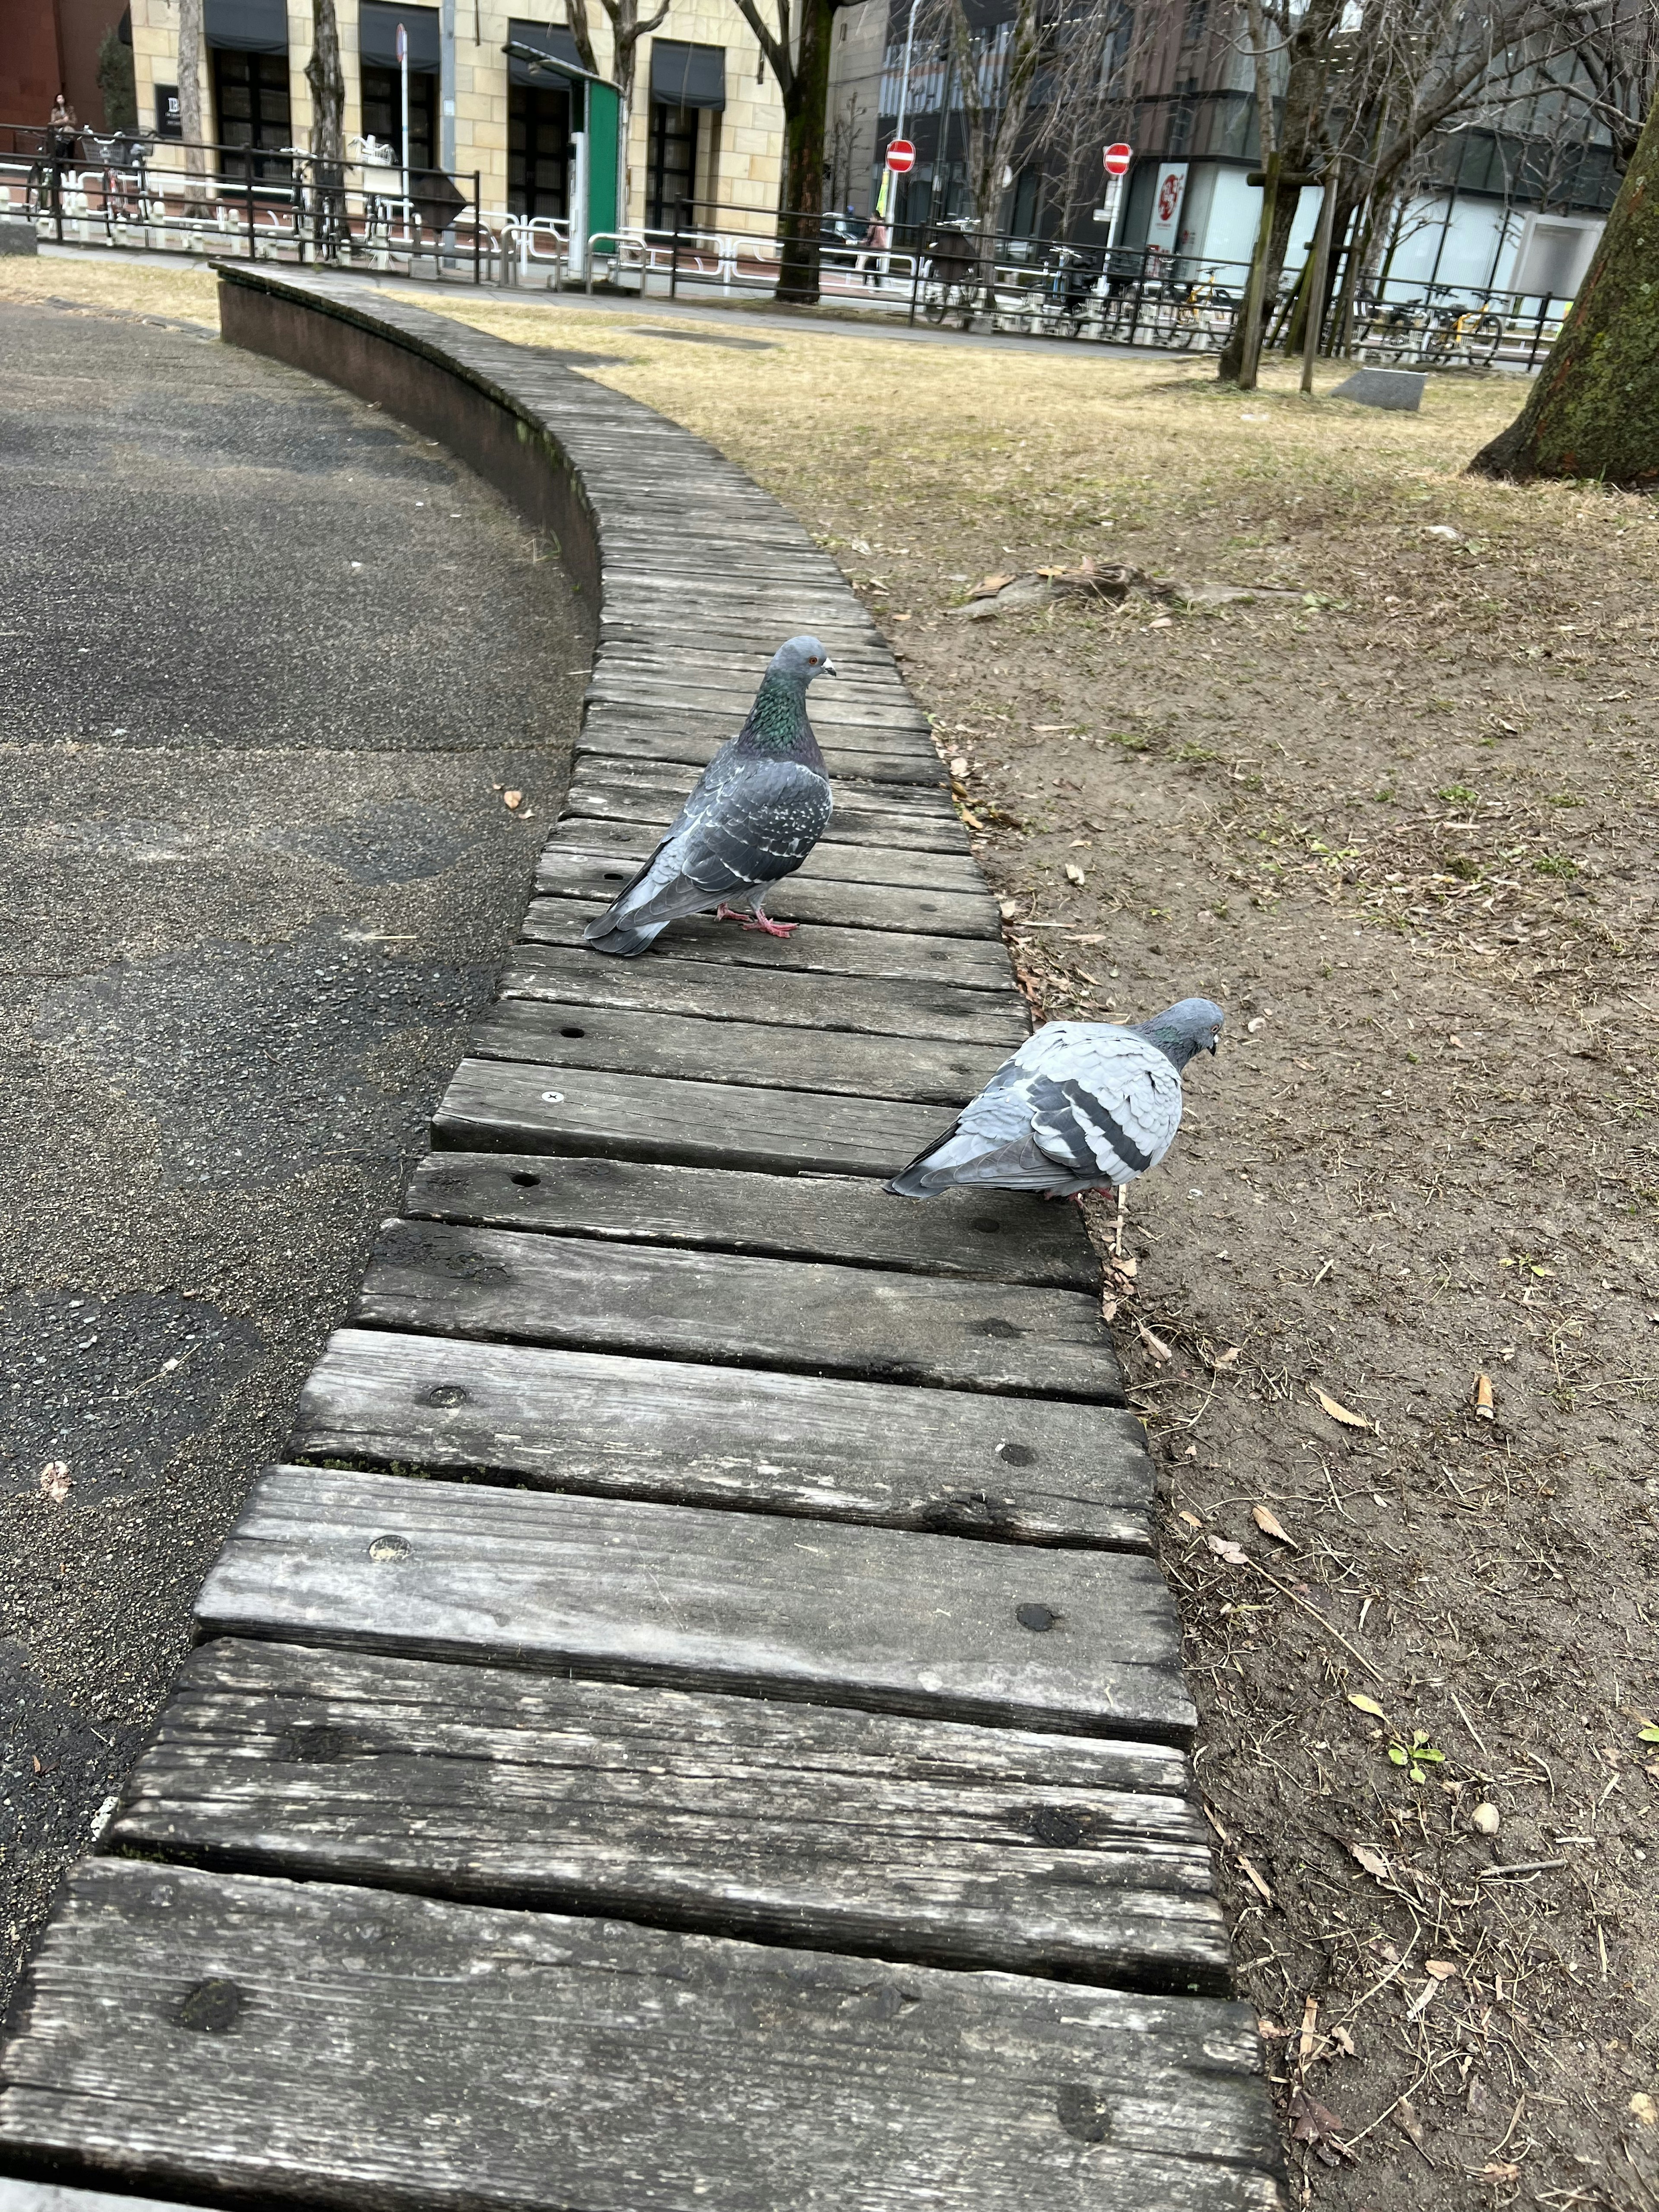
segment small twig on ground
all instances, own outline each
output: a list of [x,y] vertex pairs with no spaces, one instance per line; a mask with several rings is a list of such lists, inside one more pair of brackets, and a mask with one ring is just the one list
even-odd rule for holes
[[1386,1679],[1370,1660],[1355,1646],[1320,1613],[1254,1560],[1246,1563],[1273,1587],[1314,1620],[1362,1665],[1374,1680],[1381,1683]]

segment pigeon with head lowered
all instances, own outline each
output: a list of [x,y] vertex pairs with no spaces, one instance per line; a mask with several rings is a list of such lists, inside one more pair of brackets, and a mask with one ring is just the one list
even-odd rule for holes
[[1001,1066],[949,1131],[884,1187],[894,1194],[923,1199],[954,1187],[1010,1188],[1066,1198],[1095,1188],[1121,1188],[1161,1161],[1177,1133],[1182,1109],[1182,1070],[1197,1051],[1214,1050],[1224,1014],[1207,999],[1188,998],[1134,1026],[1061,1021],[1043,1025]]
[[[594,951],[623,957],[637,957],[676,919],[715,908],[716,916],[782,938],[799,925],[775,922],[763,913],[764,897],[775,884],[800,866],[830,821],[832,798],[824,763],[805,710],[806,689],[820,674],[836,672],[819,640],[806,635],[791,639],[773,656],[741,731],[716,753],[656,850],[604,915],[587,926],[583,939]],[[747,918],[730,902],[744,899],[751,910]]]

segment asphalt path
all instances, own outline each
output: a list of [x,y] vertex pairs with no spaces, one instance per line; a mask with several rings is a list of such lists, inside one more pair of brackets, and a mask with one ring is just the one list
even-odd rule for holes
[[281,1452],[304,1374],[356,1290],[375,1223],[390,1212],[525,905],[538,842],[567,769],[589,648],[562,571],[500,499],[441,450],[362,403],[195,330],[108,313],[0,305],[0,2008],[58,1881],[143,1741],[188,1638],[191,1598],[258,1466]]

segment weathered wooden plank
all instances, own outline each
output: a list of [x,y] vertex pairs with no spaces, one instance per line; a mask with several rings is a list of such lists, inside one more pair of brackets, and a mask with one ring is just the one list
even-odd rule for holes
[[[894,885],[878,882],[846,883],[801,872],[784,878],[767,896],[767,911],[776,920],[1001,941],[1001,920],[996,903],[983,889],[969,891]],[[558,842],[544,848],[538,864],[537,889],[540,895],[605,902],[615,897],[637,872],[626,860]]]
[[[795,880],[840,884],[880,884],[924,891],[968,895],[989,904],[982,872],[964,848],[957,852],[919,851],[909,846],[885,846],[869,842],[833,843],[821,840],[807,856]],[[623,860],[635,869],[652,854],[661,836],[638,822],[572,819],[568,810],[550,836],[546,850],[579,852],[603,857],[608,867]]]
[[671,2212],[699,2203],[740,2212],[1276,2212],[1276,2147],[1251,2013],[1226,1999],[1093,1990],[1023,1975],[970,1974],[399,1894],[101,1858],[76,1870],[34,1965],[0,2103],[0,2148],[145,2185],[373,2212]]
[[493,1004],[469,1036],[471,1056],[557,1068],[623,1072],[638,1075],[787,1091],[925,1103],[958,1109],[976,1095],[1006,1056],[997,1048],[652,1013],[508,998]]
[[[734,732],[723,720],[702,716],[661,714],[596,708],[590,710],[576,743],[576,754],[600,753],[651,763],[659,762],[704,766]],[[898,786],[939,789],[948,781],[936,757],[931,764],[922,753],[842,744],[831,739],[820,745],[831,779],[852,777]]]
[[[665,655],[660,666],[642,656],[628,662],[610,653],[599,659],[583,701],[589,708],[605,708],[665,715],[693,714],[718,716],[736,729],[750,710],[757,682],[682,665],[677,656]],[[809,714],[820,742],[914,754],[938,766],[929,722],[896,683],[880,686],[830,681],[812,694]]]
[[[821,924],[808,925],[786,940],[697,915],[672,923],[643,958],[685,958],[752,967],[945,982],[962,988],[995,992],[1017,999],[1006,951],[1000,940],[946,938],[894,931],[851,929]],[[604,902],[539,897],[532,902],[525,917],[524,937],[528,942],[580,946],[586,925],[605,910]]]
[[1229,1993],[1228,1946],[1200,1817],[1183,1796],[1186,1761],[1174,1750],[803,1705],[217,1638],[192,1655],[106,1836],[106,1847],[213,1866],[402,1888],[508,1906],[605,1913],[662,1927],[937,1964],[1048,1974],[1121,1986]]
[[955,1039],[1012,1053],[1030,1033],[1024,1002],[1014,996],[936,983],[798,972],[653,957],[627,960],[599,957],[582,946],[521,945],[513,948],[500,987],[503,995],[617,1008],[918,1039]]
[[201,1631],[524,1666],[685,1688],[726,1690],[1043,1730],[1188,1743],[1196,1718],[1179,1679],[1179,1622],[1154,1561],[1131,1553],[989,1544],[836,1522],[288,1466],[264,1473],[197,1598]]
[[973,1285],[896,1271],[511,1232],[428,1222],[396,1220],[383,1224],[353,1318],[368,1326],[457,1337],[536,1343],[951,1389],[1122,1403],[1121,1375],[1095,1297],[1073,1291],[976,1281]]
[[923,1206],[897,1205],[868,1179],[786,1176],[586,1158],[444,1152],[429,1155],[417,1165],[404,1207],[410,1216],[485,1225],[879,1267],[962,1279],[1015,1282],[1098,1293],[1099,1267],[1077,1209],[1034,1201],[1025,1194],[954,1191]]
[[578,1153],[705,1166],[732,1166],[782,1176],[805,1172],[888,1177],[920,1152],[930,1136],[948,1125],[949,1108],[928,1108],[900,1102],[676,1080],[574,1067],[551,1071],[531,1064],[468,1058],[453,1076],[431,1124],[433,1144],[441,1149]]
[[591,1353],[349,1329],[336,1332],[306,1384],[290,1449],[313,1458],[485,1472],[544,1488],[909,1528],[1002,1541],[1145,1551],[1150,1547],[1151,1470],[1138,1422],[1118,1408],[938,1392]]
[[[842,781],[836,787],[835,811],[819,850],[867,844],[956,855],[966,851],[966,832],[937,793],[924,809],[903,804],[903,795],[915,787],[892,787],[884,795],[879,787]],[[562,804],[563,818],[652,827],[659,832],[677,816],[696,777],[697,770],[667,764],[641,769],[639,764],[590,756],[580,763]]]

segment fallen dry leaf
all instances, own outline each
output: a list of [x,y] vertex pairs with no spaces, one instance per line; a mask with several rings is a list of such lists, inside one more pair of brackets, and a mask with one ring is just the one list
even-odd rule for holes
[[1167,1362],[1174,1357],[1172,1349],[1148,1328],[1144,1322],[1137,1322],[1138,1334],[1152,1354],[1161,1362]]
[[1240,1357],[1241,1346],[1233,1346],[1224,1348],[1212,1363],[1215,1368],[1218,1369],[1235,1364]]
[[975,830],[982,830],[984,826],[982,821],[969,810],[964,806],[961,811],[961,819],[965,825]]
[[1389,1874],[1389,1862],[1383,1855],[1368,1844],[1351,1842],[1347,1847],[1352,1856],[1364,1871],[1379,1880],[1386,1880]]
[[1183,1510],[1178,1513],[1177,1517],[1182,1522],[1194,1529],[1201,1528],[1203,1524],[1200,1519],[1189,1511]]
[[1252,1507],[1252,1517],[1257,1526],[1263,1533],[1293,1549],[1298,1548],[1270,1508],[1259,1504]]
[[1652,2127],[1659,2124],[1659,2103],[1648,2093],[1638,2092],[1630,2098],[1627,2109],[1643,2127]]
[[1494,2182],[1510,2183],[1519,2180],[1521,2174],[1521,2168],[1511,2161],[1489,2160],[1481,2170],[1482,2178]]
[[1455,1978],[1460,1971],[1454,1962],[1427,1958],[1424,1962],[1425,1972],[1435,1979],[1442,1981]]
[[1006,586],[1016,580],[1012,574],[994,574],[983,577],[970,594],[970,599],[976,599],[994,595]]
[[1402,2097],[1395,2106],[1392,2115],[1395,2124],[1420,2151],[1424,2142],[1424,2130],[1414,2106],[1409,2099]]
[[1344,2157],[1352,2159],[1355,2156],[1340,2141],[1343,2122],[1304,2088],[1298,2087],[1292,2094],[1289,2103],[1292,2140],[1309,2144],[1323,2165],[1337,2166]]
[[1066,879],[1075,885],[1083,886],[1086,884],[1086,876],[1085,871],[1074,863],[1066,862],[1064,871]]
[[1376,1701],[1363,1692],[1350,1692],[1347,1696],[1347,1702],[1359,1710],[1378,1719],[1386,1721],[1387,1716],[1384,1711]]
[[510,810],[515,810],[521,805],[523,795],[520,791],[510,789],[503,793],[504,805]]
[[1370,1431],[1373,1425],[1369,1419],[1352,1412],[1313,1385],[1309,1385],[1326,1414],[1341,1425],[1362,1431]]
[[56,1504],[64,1502],[71,1486],[71,1475],[67,1463],[55,1461],[47,1463],[41,1468],[39,1486],[41,1495],[50,1502]]
[[1238,1566],[1246,1566],[1249,1564],[1248,1556],[1238,1544],[1229,1540],[1212,1534],[1206,1537],[1206,1543],[1216,1554],[1229,1564]]
[[966,756],[956,755],[950,757],[948,764],[950,772],[954,777],[964,777],[969,771],[969,763]]
[[1348,2030],[1340,2025],[1332,2027],[1328,2032],[1330,2040],[1336,2048],[1345,2055],[1350,2057],[1357,2056],[1357,2048]]
[[1101,1310],[1103,1319],[1109,1322],[1115,1318],[1119,1310],[1119,1302],[1116,1298],[1108,1296],[1103,1296]]

